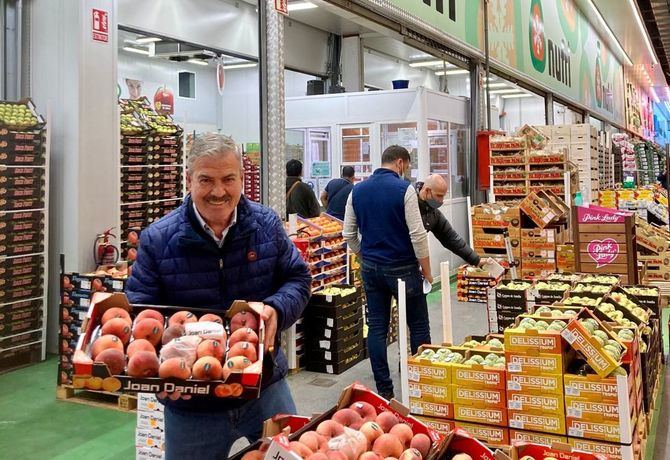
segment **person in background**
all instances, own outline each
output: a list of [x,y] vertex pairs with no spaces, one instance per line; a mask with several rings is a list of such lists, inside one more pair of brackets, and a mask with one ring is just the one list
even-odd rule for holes
[[341,178],[334,179],[329,182],[320,197],[323,204],[327,209],[327,213],[343,221],[345,212],[346,204],[349,195],[353,187],[355,172],[354,168],[350,166],[343,166],[342,171]]
[[179,306],[188,309],[193,307],[216,309],[224,313],[235,299],[262,302],[266,352],[263,359],[270,367],[265,369],[259,398],[247,400],[162,393],[158,395],[165,407],[166,460],[227,458],[231,447],[236,440],[243,437],[252,443],[261,437],[264,421],[279,413],[296,414],[296,408],[285,378],[288,372],[287,359],[281,350],[280,341],[281,331],[287,329],[301,316],[310,296],[311,276],[299,252],[286,233],[282,222],[275,212],[242,196],[243,170],[241,155],[233,139],[218,134],[206,133],[195,138],[187,160],[186,180],[190,192],[181,206],[142,231],[138,255],[127,283],[126,294],[131,303]]
[[427,234],[422,222],[416,192],[409,182],[402,178],[410,173],[410,154],[405,148],[397,145],[388,147],[382,154],[382,165],[368,179],[355,185],[347,200],[343,231],[343,235],[350,249],[362,259],[361,275],[367,298],[368,324],[369,328],[367,342],[372,369],[379,395],[390,400],[394,395],[387,354],[387,337],[389,329],[392,297],[398,298],[398,279],[403,279],[406,287],[407,321],[410,331],[410,345],[413,354],[419,346],[431,342],[426,298],[423,292],[423,278],[432,283]]
[[446,194],[448,190],[448,185],[445,179],[439,174],[434,174],[427,177],[424,182],[417,182],[416,187],[419,199],[419,207],[424,227],[427,232],[432,232],[433,234],[444,247],[463,259],[469,264],[475,266],[480,266],[485,264],[488,259],[481,259],[479,255],[471,248],[467,244],[463,239],[453,228],[442,212],[438,209],[442,206]]
[[664,171],[665,172],[658,174],[657,179],[660,183],[663,189],[667,190],[668,188],[668,169],[667,164]]
[[286,167],[286,205],[287,217],[291,214],[297,214],[305,218],[319,217],[321,211],[319,204],[313,191],[310,186],[301,181],[303,166],[299,160],[292,159],[287,162]]

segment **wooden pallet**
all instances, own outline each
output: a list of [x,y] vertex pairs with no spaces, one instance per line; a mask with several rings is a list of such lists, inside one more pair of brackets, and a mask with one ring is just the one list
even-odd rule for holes
[[59,385],[56,391],[56,397],[58,400],[76,403],[128,412],[131,411],[136,411],[137,405],[137,397],[133,395],[94,390],[76,389],[71,386],[63,385]]

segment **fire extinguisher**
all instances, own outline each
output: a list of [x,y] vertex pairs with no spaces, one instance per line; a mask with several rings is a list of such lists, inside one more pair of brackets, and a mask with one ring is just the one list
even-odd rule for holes
[[94,260],[97,267],[104,265],[113,265],[118,262],[120,255],[118,248],[110,242],[111,238],[116,238],[116,235],[111,233],[114,228],[113,226],[102,233],[97,235],[94,244]]

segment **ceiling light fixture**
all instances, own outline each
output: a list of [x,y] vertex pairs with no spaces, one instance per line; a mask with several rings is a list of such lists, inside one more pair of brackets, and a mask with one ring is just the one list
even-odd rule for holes
[[616,45],[619,51],[624,57],[627,65],[632,66],[633,64],[631,60],[612,31],[597,8],[593,2],[593,0],[589,0],[589,4],[602,26],[607,32],[610,38]]
[[455,75],[468,74],[470,70],[462,69],[458,69],[454,70],[440,71],[435,71],[435,75],[440,76],[445,75],[449,76],[450,75]]
[[648,50],[652,58],[653,65],[659,64],[658,62],[648,34],[641,17],[640,13],[636,4],[634,0],[628,0],[629,5],[633,11],[635,18]]
[[509,86],[505,83],[490,83],[486,85],[489,88],[503,88]]
[[505,99],[519,98],[523,98],[534,97],[534,95],[526,93],[519,93],[521,94],[516,94],[502,95],[501,97]]
[[128,46],[126,46],[122,49],[128,52],[145,55],[150,55],[150,52],[147,50],[142,49]]
[[491,95],[492,94],[505,94],[520,93],[523,91],[519,89],[503,89],[501,90],[497,90],[489,91]]
[[192,58],[187,60],[188,63],[204,66],[208,66],[208,62],[204,60],[200,59]]
[[141,44],[155,43],[156,42],[162,41],[162,39],[157,37],[144,37],[140,38],[137,38],[135,41],[136,43]]
[[288,6],[288,10],[289,12],[293,11],[297,11],[317,8],[318,6],[308,1],[299,1],[301,2],[289,3]]
[[[445,61],[439,60],[431,60],[429,61],[424,61],[410,62],[409,65],[411,67],[425,67],[442,66]],[[454,67],[455,67],[455,65],[448,63],[448,62],[444,64],[447,68]]]
[[237,64],[223,65],[224,69],[229,70],[234,69],[249,68],[256,67],[258,63],[252,62],[250,63],[243,63]]

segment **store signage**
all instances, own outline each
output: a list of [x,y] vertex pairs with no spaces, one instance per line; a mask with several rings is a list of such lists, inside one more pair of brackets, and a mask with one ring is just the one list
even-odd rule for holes
[[611,263],[618,257],[620,250],[619,242],[611,238],[607,238],[602,240],[593,240],[588,243],[587,250],[589,255],[596,263],[598,268],[602,267]]
[[288,16],[288,0],[275,0],[275,10],[279,13]]
[[632,214],[629,212],[613,210],[609,208],[605,208],[597,206],[581,207],[581,206],[577,208],[578,216],[578,223],[583,224],[602,224],[625,223],[625,218]]
[[107,43],[109,39],[109,35],[108,12],[103,10],[96,9],[92,9],[92,39],[95,41]]
[[174,95],[172,90],[166,86],[160,86],[157,90],[154,96],[154,107],[157,113],[164,115],[170,115],[174,114]]

